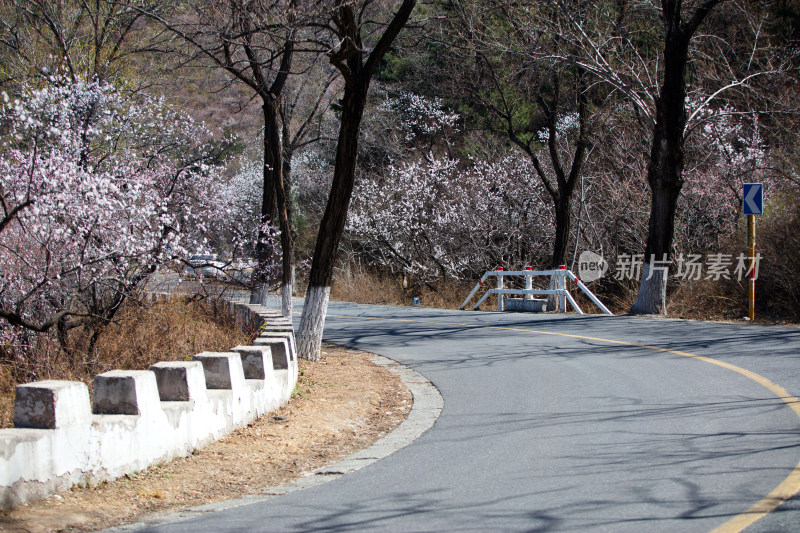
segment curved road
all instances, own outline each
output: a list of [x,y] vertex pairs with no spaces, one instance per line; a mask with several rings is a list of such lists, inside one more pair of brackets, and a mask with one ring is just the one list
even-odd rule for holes
[[[479,313],[332,303],[326,325],[325,340],[382,354],[412,367],[432,381],[444,397],[444,408],[435,426],[407,447],[370,466],[331,482],[257,503],[146,529],[150,531],[467,531],[680,532],[737,531],[760,515],[747,510],[758,503],[758,511],[771,509],[776,491],[790,494],[800,488],[800,408],[793,397],[800,394],[800,329],[621,317]],[[747,532],[800,531],[800,505],[793,499],[748,527]]]

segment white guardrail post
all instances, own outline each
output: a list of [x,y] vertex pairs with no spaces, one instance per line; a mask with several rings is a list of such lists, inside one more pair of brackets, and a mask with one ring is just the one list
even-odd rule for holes
[[609,309],[588,289],[582,281],[575,276],[572,272],[568,270],[567,274],[576,284],[604,314],[613,315]]
[[499,267],[495,270],[498,272],[497,277],[497,290],[498,288],[497,297],[497,310],[501,312],[505,310],[504,307],[504,293],[503,295],[504,284],[503,267]]
[[[533,291],[533,276],[525,274],[525,291]],[[524,296],[524,300],[533,300],[534,298],[533,293],[529,293]],[[532,267],[528,266],[524,268],[526,272],[532,271]]]
[[[558,269],[558,274],[556,278],[557,286],[556,284],[556,289],[560,291],[566,291],[566,265],[560,265]],[[561,295],[556,297],[557,303],[557,307],[559,312],[567,312],[566,301],[566,297]]]
[[462,304],[459,309],[464,310],[469,301],[473,298],[483,284],[492,272],[488,270],[481,278],[470,293]]

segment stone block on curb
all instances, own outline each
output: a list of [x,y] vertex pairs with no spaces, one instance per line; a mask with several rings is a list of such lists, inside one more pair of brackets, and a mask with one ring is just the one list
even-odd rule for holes
[[289,368],[289,361],[292,360],[290,353],[290,345],[287,340],[288,339],[278,337],[272,338],[266,338],[260,337],[254,340],[254,345],[257,347],[269,347],[271,350],[272,368],[278,370]]
[[245,386],[245,378],[240,353],[230,352],[203,352],[194,356],[194,360],[201,362],[203,366],[205,375],[206,385],[208,389],[217,389],[238,390]]
[[265,320],[262,328],[266,329],[273,328],[292,328],[293,325],[291,320],[284,321],[280,320],[281,321],[275,320]]
[[291,325],[266,325],[262,330],[261,334],[273,332],[280,332],[295,333]]
[[80,382],[53,380],[46,380],[17,386],[14,407],[14,426],[18,428],[54,429],[80,425],[89,425],[91,421],[91,409],[88,389],[86,385]]
[[287,332],[279,332],[273,331],[271,332],[266,332],[261,334],[255,339],[254,344],[259,346],[259,341],[269,341],[277,339],[281,339],[286,340],[289,350],[289,357],[291,361],[296,360],[296,350],[294,334]]
[[265,380],[265,369],[273,369],[273,358],[271,346],[235,346],[232,351],[240,354],[242,362],[244,373],[246,379],[256,379]]
[[[259,347],[237,347],[239,352],[199,353],[192,362],[163,362],[153,365],[150,370],[108,372],[95,377],[93,400],[89,396],[89,388],[78,382],[44,381],[17,387],[15,410],[16,428],[2,429],[0,439],[5,447],[0,454],[0,508],[42,498],[85,479],[111,479],[178,455],[183,455],[252,421],[259,415],[279,407],[288,401],[297,378],[297,363],[293,361],[294,339],[291,332],[266,332],[267,345]],[[216,311],[223,306],[238,317],[241,324],[260,327],[265,324],[288,330],[292,322],[278,312],[258,305],[234,304],[216,301]],[[248,366],[248,374],[264,375],[263,379],[245,379],[242,354],[254,356]],[[277,366],[289,367],[276,370],[272,351],[280,354]],[[164,296],[147,296],[155,302]]]
[[160,399],[155,374],[146,370],[115,370],[95,376],[93,388],[93,414],[144,415],[160,410]]
[[155,373],[159,395],[161,401],[186,401],[202,399],[206,397],[206,384],[203,364],[199,361],[173,361],[169,362],[160,362],[150,366],[149,370]]
[[290,326],[293,324],[293,320],[290,318],[273,318],[267,317],[264,321],[266,325],[275,325]]
[[288,339],[293,339],[295,334],[291,331],[282,331],[267,329],[258,334],[257,338],[270,337],[274,337],[276,336]]

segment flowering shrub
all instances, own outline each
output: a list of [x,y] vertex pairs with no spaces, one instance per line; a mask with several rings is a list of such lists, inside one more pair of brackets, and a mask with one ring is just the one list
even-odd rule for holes
[[764,184],[768,194],[773,192],[774,176],[768,169],[767,154],[756,114],[742,114],[728,104],[718,109],[704,108],[697,112],[697,126],[690,133],[688,146],[689,160],[685,174],[686,181],[679,204],[677,245],[690,252],[702,252],[718,246],[720,236],[727,235],[736,228],[736,223],[742,216],[742,183],[760,182]]
[[6,95],[0,111],[2,146],[0,153],[0,200],[2,204],[0,227],[0,316],[12,325],[42,332],[56,325],[63,330],[108,318],[129,292],[139,286],[156,265],[174,257],[185,257],[189,250],[205,246],[210,216],[219,204],[220,185],[214,168],[206,163],[217,158],[219,146],[207,145],[208,132],[199,124],[164,107],[158,100],[128,96],[108,85],[53,79],[50,87],[29,91],[24,98],[10,100]]
[[386,98],[379,106],[380,111],[387,112],[399,118],[406,142],[410,142],[421,136],[432,136],[447,128],[454,129],[461,116],[456,113],[448,112],[440,98],[429,99],[423,96],[403,91],[396,96]]
[[[232,263],[229,269],[233,275],[232,280],[244,282],[249,281],[240,270],[256,267],[257,244],[260,235],[272,249],[279,249],[280,233],[278,226],[268,223],[262,223],[260,217],[263,188],[263,168],[261,163],[245,158],[237,172],[230,179],[214,181],[215,196],[219,204],[203,221],[210,226],[212,234],[218,242],[214,243],[216,248],[225,250],[226,257],[230,257]],[[268,267],[268,277],[274,276],[279,263],[274,256]]]
[[388,267],[427,279],[468,276],[473,277],[499,264],[518,265],[529,264],[537,260],[530,254],[547,250],[553,234],[551,204],[546,200],[542,186],[526,158],[510,155],[495,161],[470,161],[464,166],[454,159],[433,158],[391,169],[383,179],[362,179],[357,185],[346,229],[377,265]]

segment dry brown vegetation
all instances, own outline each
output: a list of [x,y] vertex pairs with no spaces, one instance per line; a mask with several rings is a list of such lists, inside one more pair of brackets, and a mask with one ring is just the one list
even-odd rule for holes
[[90,388],[95,374],[115,369],[143,369],[158,361],[186,359],[201,351],[226,351],[239,344],[245,344],[255,333],[238,329],[232,319],[207,301],[187,298],[174,298],[168,301],[147,305],[130,300],[101,335],[92,353],[82,352],[79,348],[81,341],[80,337],[71,340],[71,354],[59,348],[59,344],[43,336],[36,339],[36,344],[24,351],[6,345],[0,349],[0,427],[12,427],[14,391],[16,384],[45,379],[83,380]]
[[457,309],[477,281],[468,281],[448,280],[431,283],[421,283],[408,279],[407,287],[403,287],[403,277],[356,265],[345,265],[336,271],[331,289],[331,299],[358,303],[411,306],[416,296],[420,299],[420,306],[434,308]]

